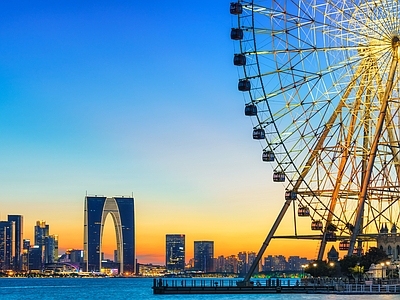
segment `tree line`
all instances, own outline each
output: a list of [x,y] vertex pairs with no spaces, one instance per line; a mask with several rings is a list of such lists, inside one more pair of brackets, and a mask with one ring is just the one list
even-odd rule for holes
[[[321,260],[317,260],[310,263],[305,269],[305,273],[306,273],[314,277],[332,277],[345,276],[350,278],[359,279],[364,279],[364,273],[369,270],[370,266],[373,264],[379,264],[388,262],[390,260],[388,256],[381,248],[371,247],[364,255],[360,256],[355,255],[347,256],[337,262],[329,262]],[[395,270],[391,276],[393,278],[399,278],[398,271],[399,270]]]

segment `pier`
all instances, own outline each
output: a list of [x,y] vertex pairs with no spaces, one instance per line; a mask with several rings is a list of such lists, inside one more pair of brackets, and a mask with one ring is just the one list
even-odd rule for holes
[[257,280],[253,281],[248,285],[241,285],[242,281],[229,279],[170,279],[160,279],[153,279],[153,294],[165,294],[263,294],[284,293],[323,294],[353,294],[357,295],[364,294],[400,294],[400,282],[386,283],[381,283],[377,284],[372,281],[368,281],[361,283],[347,283],[340,280],[331,280],[297,281],[294,285],[291,279],[275,279]]

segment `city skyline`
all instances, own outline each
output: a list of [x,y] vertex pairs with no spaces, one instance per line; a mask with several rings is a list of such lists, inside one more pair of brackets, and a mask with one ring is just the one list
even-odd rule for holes
[[[50,225],[43,221],[36,221],[34,244],[31,244],[29,239],[23,239],[21,226],[23,222],[23,215],[8,215],[8,221],[0,221],[0,244],[4,245],[0,251],[1,271],[6,272],[41,272],[48,275],[57,268],[61,268],[67,272],[86,271],[91,264],[93,273],[99,271],[109,274],[118,274],[118,270],[125,275],[134,274],[128,271],[134,264],[131,258],[131,263],[127,262],[133,253],[132,241],[126,238],[132,234],[133,222],[133,198],[114,197],[110,198],[88,196],[86,200],[87,222],[84,227],[88,229],[88,241],[95,241],[94,245],[96,249],[97,257],[94,261],[85,257],[91,258],[90,245],[83,250],[77,249],[70,249],[59,256],[58,249],[58,235],[50,235]],[[256,258],[256,251],[245,251],[226,256],[222,255],[214,256],[214,241],[194,241],[194,254],[185,265],[185,234],[180,234],[166,234],[165,245],[165,266],[137,262],[136,275],[149,276],[159,276],[165,274],[178,274],[183,272],[208,273],[231,273],[243,276],[248,273]],[[280,255],[265,255],[256,268],[255,272],[264,271],[302,271],[311,265],[316,265],[317,260],[296,255],[287,257]],[[124,249],[114,250],[114,260],[105,259],[101,250],[101,241],[96,241],[103,225],[104,215],[112,214],[115,221],[116,234]],[[394,226],[389,233],[388,227],[382,227],[375,250],[383,251],[387,253],[386,257],[396,262],[399,256],[399,250],[397,230]],[[332,268],[340,259],[339,251],[332,245],[324,262],[328,262]],[[346,250],[345,244],[339,243],[339,250]],[[127,232],[118,232],[118,227]],[[22,247],[18,252],[18,245]]]
[[[195,268],[204,269],[204,263],[196,259],[196,244],[200,245],[201,253],[205,250],[202,245],[211,245],[211,250],[209,258],[216,259],[222,257],[228,258],[234,256],[240,260],[242,255],[249,256],[249,266],[256,255],[255,249],[247,250],[242,249],[238,252],[222,253],[214,254],[214,241],[203,241],[193,238],[192,247],[185,242],[186,234],[167,234],[165,236],[164,261],[137,261],[138,264],[145,264],[164,265],[168,268],[168,258],[171,252],[168,252],[168,244],[174,248],[174,255],[179,254],[174,258],[178,258],[174,264],[183,258],[184,263],[181,267],[193,263]],[[22,241],[31,241],[30,246],[39,248],[45,263],[56,261],[56,256],[61,257],[66,253],[72,250],[85,252],[85,242],[79,247],[72,247],[69,245],[59,249],[58,244],[59,234],[50,233],[50,225],[43,220],[37,220],[34,226],[35,235],[31,238],[21,234],[23,230],[19,229],[21,225],[16,226],[17,230],[17,234],[16,238]],[[101,250],[102,258],[115,262],[116,253],[118,246],[115,242],[107,253],[104,247]],[[8,220],[12,220],[22,225],[23,215],[8,215]],[[104,201],[106,197],[92,196],[87,196],[88,199],[95,200]],[[264,258],[278,255],[282,257],[282,253],[277,253],[273,255],[266,253],[263,256]],[[112,236],[116,237],[115,228],[116,224],[112,223]],[[285,256],[292,257],[300,256],[293,252]],[[117,196],[116,200],[134,200],[131,198],[118,198]],[[191,252],[185,251],[188,245]],[[308,257],[304,259],[312,260],[314,257]],[[6,224],[10,221],[4,221],[0,221]],[[170,270],[178,270],[176,269],[173,266]],[[110,207],[110,203],[103,205]],[[107,198],[109,200],[113,200],[114,198]],[[88,264],[83,260],[84,265]],[[48,257],[53,257],[49,261]],[[134,241],[135,245],[138,242]],[[210,251],[207,248],[206,252]],[[183,254],[178,251],[183,251]],[[51,244],[48,243],[50,239]],[[252,258],[250,260],[250,253]]]
[[[38,271],[53,267],[59,262],[69,264],[67,268],[73,266],[79,270],[96,272],[102,270],[114,270],[118,268],[120,273],[131,274],[133,269],[137,270],[134,261],[135,254],[132,247],[136,241],[131,241],[134,226],[133,221],[134,202],[133,198],[87,196],[85,200],[86,207],[85,212],[85,220],[86,238],[83,249],[69,249],[62,253],[58,252],[58,235],[50,234],[50,225],[42,220],[36,222],[34,241],[23,237],[22,231],[23,215],[8,215],[8,221],[1,221],[0,242],[5,246],[0,252],[1,270],[25,271],[30,270]],[[246,274],[256,255],[254,251],[244,251],[226,256],[222,255],[214,256],[214,241],[194,241],[194,252],[192,258],[185,259],[185,253],[186,247],[184,234],[165,234],[165,267],[166,272],[175,274],[184,272],[188,270],[207,273],[214,272]],[[115,222],[116,236],[120,243],[114,251],[114,259],[109,259],[104,257],[102,250],[101,235],[104,217],[109,214],[113,215]],[[330,252],[335,253],[327,258],[330,262],[333,256],[335,261],[339,259],[338,253],[332,245]],[[269,255],[263,258],[265,262],[273,256]],[[293,258],[301,258],[298,256],[290,256],[288,262]],[[283,256],[279,255],[281,261],[287,259]],[[145,263],[137,262],[138,266],[147,264]],[[297,267],[302,264],[298,260]],[[303,261],[309,259],[301,257]]]
[[[166,234],[165,245],[165,265],[161,266],[150,264],[134,263],[133,241],[130,240],[134,226],[132,222],[134,207],[132,198],[126,198],[86,197],[86,218],[85,226],[87,239],[84,245],[84,250],[76,249],[69,249],[63,253],[58,253],[58,235],[50,234],[50,225],[43,221],[37,221],[35,227],[35,235],[33,245],[29,239],[23,239],[21,226],[23,222],[23,215],[9,215],[7,221],[0,221],[0,242],[3,246],[0,252],[0,271],[21,273],[30,272],[36,273],[41,272],[48,275],[59,267],[67,272],[74,270],[85,273],[95,272],[103,272],[109,274],[140,275],[147,276],[152,272],[158,270],[158,276],[163,272],[171,274],[178,274],[186,272],[216,273],[233,273],[242,276],[248,271],[256,256],[255,252],[245,251],[227,256],[214,256],[214,241],[194,241],[194,255],[185,264],[185,234]],[[260,262],[258,271],[300,270],[310,260],[297,256],[290,256],[286,262],[286,257],[281,255],[275,256],[269,255],[264,258],[264,263]],[[106,259],[101,251],[101,235],[104,216],[110,213],[115,221],[116,236],[121,243],[114,252],[114,260]],[[328,261],[338,261],[338,252],[332,247],[327,257]]]
[[[113,259],[115,254],[114,252],[118,247],[116,240],[115,229],[115,225],[111,217],[112,216],[107,216],[104,224],[103,233],[102,252],[105,259]],[[264,253],[264,256],[271,255],[282,255],[282,253],[288,256],[305,256],[312,259],[315,257],[306,254],[309,253],[308,249],[300,249],[296,248],[294,252],[292,247],[287,251],[279,247],[283,244],[289,245],[290,239],[276,246],[274,252],[268,252]],[[153,255],[150,257],[147,253],[137,254],[136,252],[136,256],[139,260],[138,263],[165,264],[165,251],[158,249],[161,259]],[[84,239],[81,243],[73,244],[61,243],[60,249],[60,253],[64,253],[70,249],[84,249]],[[34,226],[32,225],[33,230],[32,237],[24,235],[24,239],[35,241],[32,245],[36,245],[36,236],[35,231],[39,224],[45,224],[48,235],[49,230],[48,225],[45,220],[37,220]],[[192,258],[194,258],[195,248],[196,241],[202,240],[195,236],[193,236],[188,239],[187,249],[186,253],[191,253]],[[215,252],[215,257],[228,255],[229,257],[233,253],[239,253],[245,249],[249,249],[246,245],[241,248],[234,248],[238,250],[218,251]],[[85,196],[91,198],[106,198],[103,196],[93,195],[91,196]],[[247,251],[257,253],[258,247]],[[184,263],[189,263],[191,258],[189,255]],[[26,223],[24,222],[23,232],[30,231],[25,229]],[[81,232],[84,232],[84,224],[82,224]],[[140,242],[135,241],[135,244],[140,244]],[[61,241],[66,240],[61,237]],[[130,198],[128,195],[124,197]],[[157,241],[155,242],[159,243],[162,241]],[[56,234],[57,238],[58,241],[58,234]],[[165,236],[165,233],[161,233]],[[206,238],[205,240],[211,240]],[[140,257],[146,257],[143,259]]]
[[[156,263],[165,261],[164,238],[165,232],[180,232],[185,229],[188,254],[193,252],[193,240],[212,240],[216,242],[215,255],[234,253],[247,249],[258,251],[284,200],[284,183],[273,183],[273,167],[261,161],[262,146],[252,139],[253,124],[244,115],[244,96],[237,90],[238,74],[232,59],[238,46],[230,40],[230,30],[235,21],[229,10],[229,1],[216,1],[211,8],[201,2],[147,3],[141,6],[134,3],[112,3],[108,1],[75,1],[62,3],[18,1],[0,4],[2,18],[0,36],[4,45],[0,67],[0,136],[3,142],[0,149],[3,159],[0,163],[0,219],[5,219],[7,214],[24,215],[24,235],[33,239],[33,224],[38,220],[45,220],[60,237],[59,249],[82,248],[83,239],[83,198],[85,194],[110,195],[133,195],[136,200],[136,251],[139,261]],[[116,245],[110,217],[105,222],[105,248],[110,256]],[[266,254],[283,253],[290,255],[292,241],[273,241]],[[306,241],[293,254],[310,257],[314,255],[317,241]],[[294,231],[289,218],[281,228],[282,234]],[[303,223],[306,228],[310,227],[309,220]]]

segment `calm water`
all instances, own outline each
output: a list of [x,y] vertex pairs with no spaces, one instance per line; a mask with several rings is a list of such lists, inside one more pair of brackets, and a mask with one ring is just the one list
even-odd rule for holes
[[197,300],[201,299],[240,300],[246,299],[255,300],[267,299],[268,300],[320,300],[367,299],[400,299],[400,297],[395,295],[369,296],[307,295],[296,294],[294,295],[287,294],[259,295],[153,295],[151,287],[153,282],[152,279],[144,278],[40,278],[0,278],[0,299],[102,299],[155,299],[159,300],[182,299],[188,299]]

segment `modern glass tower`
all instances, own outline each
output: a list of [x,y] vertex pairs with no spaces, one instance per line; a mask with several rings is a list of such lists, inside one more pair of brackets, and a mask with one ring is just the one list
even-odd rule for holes
[[36,222],[36,226],[34,226],[34,245],[39,247],[41,254],[42,268],[45,261],[45,238],[49,236],[49,224],[46,224],[46,222],[42,220],[43,221],[38,221]]
[[4,270],[2,271],[8,270],[12,268],[13,246],[14,240],[13,242],[12,234],[14,230],[14,225],[16,225],[12,222],[4,221],[0,221],[0,270]]
[[45,264],[53,263],[57,261],[58,255],[58,235],[48,235],[50,236],[45,236],[44,241],[44,257],[43,259]]
[[117,251],[120,265],[119,272],[124,273],[131,274],[135,273],[135,239],[134,216],[134,199],[131,197],[111,197],[111,198],[100,196],[85,196],[84,223],[84,263],[86,267],[86,271],[101,271],[101,257],[103,229],[107,215],[111,214],[115,227],[117,246]]
[[14,250],[12,254],[12,261],[13,269],[19,272],[22,268],[22,264],[21,259],[23,247],[23,216],[21,215],[8,215],[8,222],[14,222],[14,227],[13,225],[14,230],[12,233],[12,238],[14,246],[13,245]]
[[166,270],[174,272],[183,272],[185,267],[185,234],[166,234]]
[[43,250],[44,252],[44,241],[46,236],[49,236],[49,225],[44,221],[37,221],[36,224],[36,226],[34,226],[34,245],[36,245],[40,246]]
[[212,241],[194,241],[194,269],[198,271],[209,272],[213,272],[214,270],[214,266],[213,262],[214,258],[214,242]]

